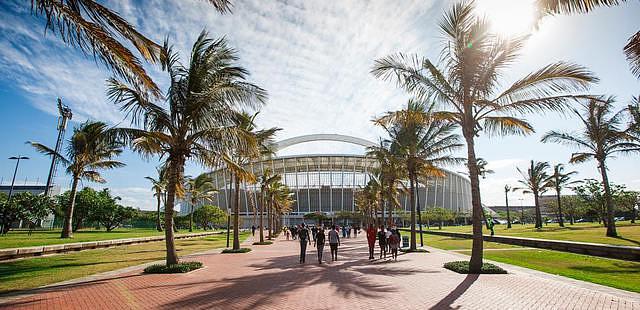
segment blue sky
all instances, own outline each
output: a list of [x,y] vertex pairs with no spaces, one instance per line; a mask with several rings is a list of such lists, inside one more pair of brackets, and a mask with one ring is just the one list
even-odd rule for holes
[[[138,27],[141,32],[160,43],[167,35],[186,60],[187,51],[202,29],[207,29],[213,37],[226,36],[239,53],[242,65],[251,71],[251,80],[269,91],[269,102],[259,116],[258,125],[284,127],[278,139],[313,133],[334,133],[352,135],[375,141],[381,132],[370,124],[371,117],[402,106],[408,98],[391,83],[377,80],[368,72],[376,59],[395,52],[417,53],[436,60],[440,50],[437,23],[442,13],[453,1],[234,1],[234,14],[221,16],[203,1],[144,1],[110,0],[104,2]],[[29,0],[7,0],[0,3],[0,129],[2,136],[0,175],[6,183],[10,181],[14,166],[6,157],[21,154],[32,158],[22,164],[17,178],[20,182],[46,179],[49,160],[33,151],[24,141],[33,140],[54,146],[56,119],[55,97],[61,97],[74,111],[72,126],[87,119],[101,119],[113,124],[121,123],[124,119],[115,106],[106,100],[104,82],[110,75],[101,65],[66,46],[50,33],[45,34],[43,20],[30,14]],[[632,76],[622,53],[622,48],[630,36],[640,29],[640,2],[632,1],[617,8],[603,8],[587,15],[544,18],[538,30],[533,31],[520,59],[505,75],[504,84],[551,62],[566,60],[589,67],[602,80],[590,92],[617,96],[619,107],[640,93],[640,81]],[[538,132],[530,137],[479,138],[477,154],[488,160],[495,173],[481,182],[483,202],[490,205],[503,203],[502,188],[505,184],[515,185],[518,177],[515,166],[525,168],[529,159],[544,160],[555,163],[568,161],[571,150],[559,145],[541,144],[538,138],[547,131],[554,129],[572,130],[576,125],[576,119],[553,114],[527,116]],[[108,186],[122,197],[125,204],[148,209],[155,204],[144,175],[152,175],[157,161],[144,162],[135,154],[127,153],[120,159],[128,164],[127,168],[105,172],[107,185],[91,184],[96,187]],[[630,158],[617,158],[610,161],[611,180],[640,190],[640,158]],[[285,149],[282,154],[362,152],[362,148],[336,143],[308,143]],[[598,178],[595,162],[568,166],[580,172],[579,177]],[[160,85],[166,85],[165,75],[155,67],[147,66]],[[530,202],[532,197],[513,194],[510,203]],[[59,174],[56,183],[68,188],[69,177]],[[204,170],[201,166],[188,165],[187,174],[196,174]],[[501,0],[479,0],[480,5]],[[463,167],[448,167],[459,172]],[[510,2],[530,0],[504,0]]]

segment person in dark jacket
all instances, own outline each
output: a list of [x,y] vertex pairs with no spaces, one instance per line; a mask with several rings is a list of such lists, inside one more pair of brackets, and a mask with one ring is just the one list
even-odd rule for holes
[[323,251],[326,239],[323,227],[320,227],[315,234],[314,243],[317,250],[318,262],[320,264],[322,264]]
[[305,225],[306,224],[302,224],[298,232],[298,236],[300,243],[300,263],[305,263],[307,242],[310,246],[311,242],[310,237],[310,233],[308,229]]

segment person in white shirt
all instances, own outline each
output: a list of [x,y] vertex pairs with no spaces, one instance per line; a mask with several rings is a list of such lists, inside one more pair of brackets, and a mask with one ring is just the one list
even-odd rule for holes
[[328,237],[331,251],[332,261],[337,261],[337,257],[338,247],[340,244],[340,238],[335,225],[332,225],[331,229],[328,234]]

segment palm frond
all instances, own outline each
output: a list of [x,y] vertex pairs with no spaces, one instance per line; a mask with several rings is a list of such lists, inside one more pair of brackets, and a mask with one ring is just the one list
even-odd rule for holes
[[638,31],[629,39],[627,43],[624,47],[624,52],[628,61],[630,64],[632,73],[637,77],[640,78],[640,31]]
[[487,117],[483,118],[482,125],[483,130],[489,135],[497,135],[501,136],[508,135],[528,135],[534,132],[534,129],[531,124],[524,120],[513,117],[501,116],[497,116],[493,117]]

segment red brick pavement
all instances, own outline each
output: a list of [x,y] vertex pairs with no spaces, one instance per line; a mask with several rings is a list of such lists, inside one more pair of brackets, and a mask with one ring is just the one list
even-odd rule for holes
[[[521,268],[511,267],[509,275],[460,275],[442,268],[444,262],[461,259],[459,254],[431,249],[431,253],[402,254],[396,263],[390,260],[367,261],[365,238],[343,240],[338,261],[318,265],[314,249],[308,247],[307,264],[299,265],[297,254],[299,247],[296,241],[280,240],[271,246],[254,246],[252,252],[244,254],[205,254],[190,258],[202,261],[207,267],[187,274],[157,275],[141,275],[141,268],[86,282],[61,285],[34,290],[28,295],[3,301],[1,309],[143,309],[157,308],[176,309],[180,308],[247,309],[379,309],[391,307],[398,309],[634,309],[640,309],[640,294],[629,293],[589,284],[582,285],[574,281],[525,271]],[[331,257],[325,247],[325,259]]]

